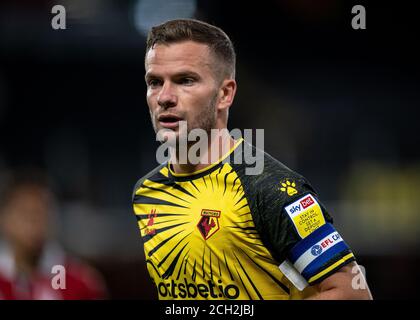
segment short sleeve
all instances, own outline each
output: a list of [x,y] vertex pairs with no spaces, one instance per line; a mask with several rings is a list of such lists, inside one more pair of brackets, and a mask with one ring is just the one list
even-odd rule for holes
[[262,189],[258,210],[261,221],[263,237],[274,258],[281,262],[287,259],[293,266],[305,279],[310,284],[314,284],[329,276],[344,265],[354,260],[354,256],[350,249],[333,226],[333,220],[319,199],[314,189],[305,178],[291,172],[277,181],[273,180]]

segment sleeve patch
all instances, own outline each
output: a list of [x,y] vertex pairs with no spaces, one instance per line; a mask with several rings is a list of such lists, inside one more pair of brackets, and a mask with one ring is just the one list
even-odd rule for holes
[[295,228],[302,239],[306,238],[306,237],[318,228],[326,223],[325,220],[324,215],[320,206],[316,199],[310,194],[307,194],[302,197],[296,201],[285,207],[286,212],[292,221]]
[[328,223],[319,228],[305,239],[296,244],[292,249],[289,256],[290,261],[294,266],[310,284],[315,282],[328,275],[338,268],[349,262],[354,260],[354,256],[347,245],[332,225]]

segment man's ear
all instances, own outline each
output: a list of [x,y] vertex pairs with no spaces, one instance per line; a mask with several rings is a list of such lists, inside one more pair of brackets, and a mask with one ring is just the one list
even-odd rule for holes
[[222,83],[219,92],[219,97],[218,110],[222,110],[227,109],[232,105],[236,92],[237,86],[236,81],[233,79],[224,79]]

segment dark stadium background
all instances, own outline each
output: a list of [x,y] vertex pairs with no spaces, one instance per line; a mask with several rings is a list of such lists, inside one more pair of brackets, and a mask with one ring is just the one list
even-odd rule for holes
[[[231,36],[237,51],[237,67],[238,93],[230,114],[230,128],[265,128],[265,150],[309,179],[317,190],[343,236],[353,248],[367,272],[367,278],[375,299],[400,299],[418,297],[419,231],[420,150],[419,115],[418,31],[414,27],[415,9],[407,2],[386,3],[382,2],[320,0],[256,1],[170,1],[64,0],[60,1],[2,0],[0,4],[0,181],[11,168],[33,166],[44,168],[52,176],[60,202],[56,227],[58,239],[69,251],[93,264],[104,276],[112,298],[153,299],[154,290],[146,274],[142,249],[130,203],[132,189],[137,179],[156,166],[155,154],[156,144],[145,100],[144,69],[143,62],[145,37],[138,26],[147,18],[153,22],[188,15],[188,10],[195,17],[220,26]],[[67,30],[51,29],[51,8],[56,3],[67,8]],[[367,30],[351,29],[351,7],[363,3],[367,12]],[[142,16],[142,7],[152,11]]]

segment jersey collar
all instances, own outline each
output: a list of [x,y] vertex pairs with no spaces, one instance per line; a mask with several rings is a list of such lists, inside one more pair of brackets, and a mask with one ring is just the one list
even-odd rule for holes
[[235,151],[238,146],[244,141],[243,138],[240,138],[229,151],[218,160],[214,163],[206,167],[191,173],[175,173],[172,168],[172,166],[168,160],[167,166],[168,172],[168,176],[176,181],[185,181],[200,178],[207,175],[223,166],[223,165],[231,154]]

